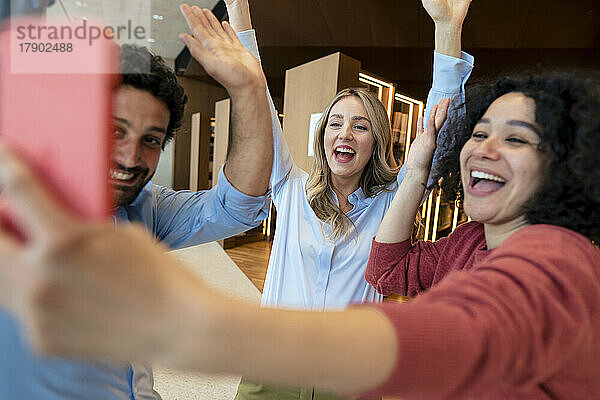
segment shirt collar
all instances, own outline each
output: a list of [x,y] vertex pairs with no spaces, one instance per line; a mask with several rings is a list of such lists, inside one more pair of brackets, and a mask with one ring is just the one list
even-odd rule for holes
[[364,193],[361,187],[359,187],[356,191],[352,193],[350,197],[351,199],[354,198],[360,203],[371,203],[369,202],[373,199],[372,198],[368,198]]
[[[355,207],[361,204],[365,204],[368,205],[372,202],[374,197],[367,197],[363,192],[361,187],[360,187],[348,196],[348,201]],[[339,205],[339,201],[335,192],[332,188],[330,190],[337,204]]]
[[145,199],[151,196],[152,190],[152,186],[153,186],[150,180],[142,189],[134,201],[127,205],[118,207],[113,213],[119,220],[123,220],[127,219],[127,208],[134,208],[139,206],[144,203]]

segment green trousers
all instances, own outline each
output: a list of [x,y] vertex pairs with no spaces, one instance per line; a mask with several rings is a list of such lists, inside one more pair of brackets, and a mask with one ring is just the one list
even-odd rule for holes
[[242,380],[238,388],[235,400],[341,400],[343,399],[330,393],[317,391],[311,387],[305,388],[287,387],[271,386],[253,383],[242,378]]

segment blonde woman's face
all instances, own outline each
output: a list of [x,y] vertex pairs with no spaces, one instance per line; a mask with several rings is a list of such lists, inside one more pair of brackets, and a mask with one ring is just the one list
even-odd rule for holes
[[355,180],[357,186],[363,171],[373,152],[375,142],[370,121],[366,110],[360,98],[353,96],[347,96],[336,103],[332,108],[327,121],[324,136],[324,148],[327,161],[332,174],[332,179]]

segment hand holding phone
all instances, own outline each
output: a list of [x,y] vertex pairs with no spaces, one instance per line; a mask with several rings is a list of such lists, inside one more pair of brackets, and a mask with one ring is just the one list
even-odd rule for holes
[[[43,23],[37,19],[13,19],[10,24],[5,24],[0,34],[0,137],[5,144],[19,154],[43,180],[60,203],[75,216],[82,219],[98,221],[107,218],[110,212],[111,202],[108,182],[112,91],[118,74],[98,73],[97,71],[115,71],[116,52],[115,45],[107,39],[99,39],[90,46],[87,39],[68,39],[73,52],[66,54],[48,52],[24,53],[15,33],[19,26]],[[38,43],[38,47],[48,42],[50,50],[58,41],[45,36]],[[62,61],[66,70],[76,70],[80,73],[59,73]],[[27,66],[26,71],[22,69],[23,64]]]

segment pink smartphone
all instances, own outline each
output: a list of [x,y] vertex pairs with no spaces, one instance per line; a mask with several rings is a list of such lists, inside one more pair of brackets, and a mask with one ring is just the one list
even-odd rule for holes
[[10,25],[6,23],[0,34],[0,135],[5,143],[17,151],[44,180],[60,202],[78,218],[94,221],[106,219],[110,214],[111,203],[108,179],[111,142],[111,102],[113,90],[118,80],[115,45],[109,40],[97,40],[91,46],[89,39],[51,37],[51,30],[27,32],[30,25],[37,26],[45,23],[36,19],[13,19]]

